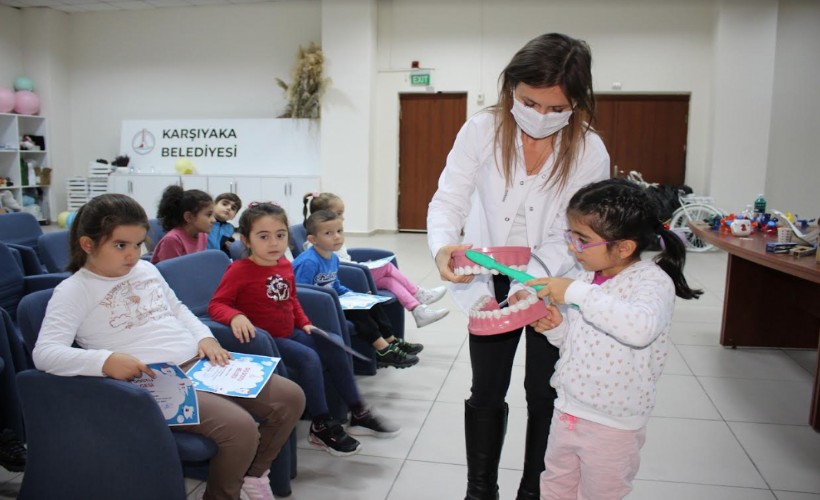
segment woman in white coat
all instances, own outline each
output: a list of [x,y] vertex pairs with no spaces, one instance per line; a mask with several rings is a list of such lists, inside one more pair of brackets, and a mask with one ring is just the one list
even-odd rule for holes
[[[504,276],[455,274],[450,260],[452,252],[471,247],[526,246],[544,262],[553,276],[572,274],[578,269],[564,239],[566,207],[571,196],[583,185],[609,177],[609,157],[600,138],[590,127],[594,114],[590,48],[585,42],[560,34],[544,34],[532,40],[517,52],[500,76],[501,87],[497,104],[471,117],[460,130],[439,181],[438,189],[429,205],[427,225],[429,246],[443,280],[450,281],[455,302],[466,312],[481,296],[492,295],[500,302],[509,297],[510,305],[532,293]],[[505,397],[509,385],[513,360],[523,330],[489,336],[469,335],[472,374],[471,396],[465,403],[465,430],[468,471],[467,500],[498,499],[497,473],[508,413]],[[549,383],[559,352],[530,327],[526,327],[526,366],[525,385],[528,408],[528,421],[523,475],[517,499],[539,499],[539,477],[544,468],[544,458],[555,394]],[[531,260],[528,272],[535,276],[546,276],[540,265]]]

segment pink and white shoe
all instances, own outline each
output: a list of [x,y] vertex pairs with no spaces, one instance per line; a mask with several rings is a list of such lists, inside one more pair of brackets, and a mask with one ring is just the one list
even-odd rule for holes
[[245,476],[242,484],[240,499],[243,500],[276,500],[270,488],[270,484],[268,475],[270,471],[265,471],[261,477]]

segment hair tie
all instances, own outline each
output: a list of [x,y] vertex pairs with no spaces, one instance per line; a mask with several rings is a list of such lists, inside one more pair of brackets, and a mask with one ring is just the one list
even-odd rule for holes
[[312,193],[312,197],[314,198],[318,198],[320,195],[321,194],[317,191],[315,191]]
[[661,234],[658,234],[658,242],[660,247],[662,251],[666,250],[666,247],[665,242]]

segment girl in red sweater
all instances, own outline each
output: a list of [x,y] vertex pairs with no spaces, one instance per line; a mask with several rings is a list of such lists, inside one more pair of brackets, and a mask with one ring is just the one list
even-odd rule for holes
[[[297,299],[293,268],[284,255],[288,247],[288,220],[283,208],[271,203],[251,203],[242,215],[239,222],[239,232],[242,241],[249,251],[250,257],[231,263],[209,305],[209,314],[214,320],[230,325],[235,336],[242,341],[254,336],[256,327],[263,329],[273,338],[286,365],[297,366],[300,372],[299,383],[306,395],[308,412],[313,416],[308,439],[312,446],[323,449],[336,456],[345,456],[357,453],[362,446],[352,435],[369,435],[381,438],[394,437],[400,430],[378,417],[362,402],[347,354],[324,340],[316,341],[310,333],[313,327]],[[326,402],[323,373],[326,368],[330,373],[330,379],[352,412],[347,433],[338,422],[332,419]]]

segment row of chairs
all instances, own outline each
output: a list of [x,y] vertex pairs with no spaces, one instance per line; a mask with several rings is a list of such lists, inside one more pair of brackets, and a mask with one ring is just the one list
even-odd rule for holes
[[[207,476],[207,462],[216,450],[214,443],[198,435],[170,430],[152,398],[145,392],[127,383],[99,377],[57,377],[35,370],[26,370],[17,375],[17,386],[24,416],[29,457],[19,498],[87,498],[90,491],[98,498],[184,498],[183,475],[204,480]],[[223,346],[230,350],[268,355],[278,355],[275,343],[261,330],[250,344],[239,344],[227,327],[211,320],[207,315],[207,304],[230,261],[223,252],[212,250],[168,260],[157,266],[181,301],[208,325]],[[336,292],[324,288],[300,285],[297,292],[300,301],[313,322],[327,331],[338,332],[350,346]],[[29,350],[33,348],[52,290],[48,289],[28,294],[20,300],[17,312],[20,331]],[[271,467],[271,486],[277,497],[290,495],[290,480],[296,475],[296,446],[293,437]],[[347,418],[347,407],[327,380],[329,406],[334,417],[343,421]],[[280,362],[278,373],[298,382],[300,375],[297,369]],[[5,371],[10,370],[9,361],[5,360]]]

